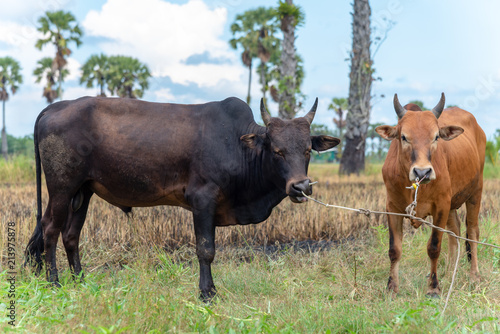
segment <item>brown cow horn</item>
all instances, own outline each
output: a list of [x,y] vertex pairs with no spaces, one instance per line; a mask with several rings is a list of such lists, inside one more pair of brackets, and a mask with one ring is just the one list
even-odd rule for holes
[[311,109],[304,117],[308,122],[310,124],[312,124],[314,118],[318,103],[318,97],[317,99],[316,97],[315,102]]
[[396,93],[394,96],[394,102],[393,100],[395,110],[398,117],[398,119],[400,119],[406,114],[406,110],[404,108],[400,103],[398,99],[398,97]]
[[439,118],[444,108],[445,102],[445,96],[443,92],[440,99],[440,100],[436,106],[432,109],[433,114],[437,117],[435,118]]
[[266,109],[264,102],[264,100],[262,97],[260,107],[261,112],[261,116],[264,123],[266,127],[267,127],[271,119],[271,117],[269,113]]

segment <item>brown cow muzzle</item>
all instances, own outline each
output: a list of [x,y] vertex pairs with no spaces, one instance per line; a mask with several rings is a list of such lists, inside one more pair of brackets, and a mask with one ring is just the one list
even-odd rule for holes
[[410,172],[410,181],[422,180],[421,182],[422,184],[426,184],[435,179],[436,177],[434,169],[431,167],[427,167],[421,168],[413,167]]
[[312,190],[309,179],[307,179],[297,182],[290,182],[287,186],[287,194],[290,198],[292,202],[296,203],[300,203],[308,201],[307,200],[307,198],[302,194],[310,195],[312,194]]

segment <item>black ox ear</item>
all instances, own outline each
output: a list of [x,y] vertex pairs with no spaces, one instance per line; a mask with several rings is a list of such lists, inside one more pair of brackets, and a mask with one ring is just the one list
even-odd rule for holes
[[314,150],[319,151],[317,152],[325,151],[332,148],[336,146],[340,143],[340,139],[338,138],[324,135],[320,135],[318,136],[311,136],[312,148]]
[[253,149],[258,146],[262,144],[264,139],[263,136],[250,133],[252,134],[247,134],[240,137],[240,139],[245,145],[251,149]]

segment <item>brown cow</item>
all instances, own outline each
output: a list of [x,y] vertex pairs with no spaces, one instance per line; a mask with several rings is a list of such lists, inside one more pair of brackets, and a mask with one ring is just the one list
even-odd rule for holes
[[[417,106],[411,103],[402,108],[396,94],[394,98],[394,107],[399,119],[396,127],[386,125],[376,128],[376,132],[385,139],[392,141],[382,172],[387,192],[386,208],[388,212],[404,213],[406,208],[413,200],[414,190],[404,189],[418,179],[423,180],[419,189],[416,210],[416,216],[423,218],[432,215],[434,225],[453,231],[456,235],[460,235],[460,224],[456,210],[465,203],[467,211],[466,222],[468,239],[479,240],[478,217],[482,192],[486,137],[473,115],[466,111],[456,107],[444,109],[445,98],[443,93],[439,102],[431,111],[423,111]],[[389,256],[391,264],[387,289],[396,293],[399,289],[399,277],[398,272],[402,249],[402,217],[388,215],[390,239]],[[427,249],[431,264],[427,295],[431,297],[438,297],[440,293],[439,282],[437,276],[437,263],[440,252],[443,232],[432,229]],[[476,280],[478,273],[477,252],[477,243],[466,243],[467,254],[471,267],[470,276]],[[456,238],[449,236],[450,265],[455,263],[457,244]],[[413,227],[418,228],[419,224],[412,222]]]

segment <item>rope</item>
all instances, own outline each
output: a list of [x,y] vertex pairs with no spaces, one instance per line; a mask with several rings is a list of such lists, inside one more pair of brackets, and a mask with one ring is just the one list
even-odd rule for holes
[[[418,180],[409,187],[405,187],[408,189],[415,189],[414,201],[406,208],[406,214],[400,213],[370,210],[362,208],[357,209],[348,207],[329,204],[323,202],[309,196],[302,192],[303,196],[315,202],[328,208],[337,208],[357,212],[365,215],[368,217],[372,214],[384,214],[396,216],[401,216],[405,218],[416,220],[430,227],[447,234],[457,239],[457,253],[455,267],[453,272],[452,279],[448,292],[442,314],[445,312],[453,287],[457,271],[459,261],[460,247],[459,239],[483,245],[495,248],[500,249],[500,246],[495,245],[470,239],[456,235],[454,232],[444,229],[435,225],[434,224],[414,215],[417,213],[414,210],[417,204],[417,195],[420,184],[425,178],[425,176],[422,180]],[[317,182],[310,183],[310,185],[316,184]]]

